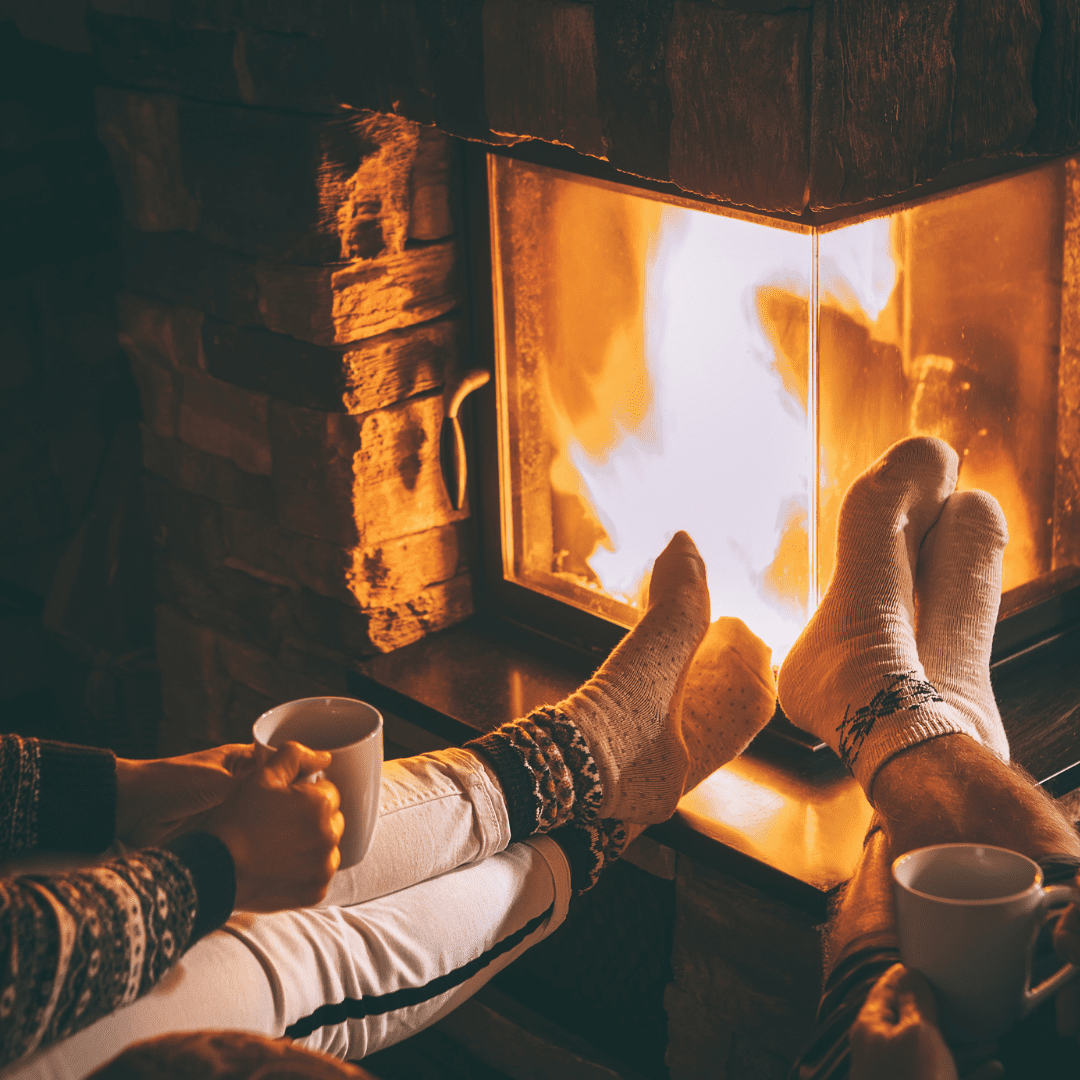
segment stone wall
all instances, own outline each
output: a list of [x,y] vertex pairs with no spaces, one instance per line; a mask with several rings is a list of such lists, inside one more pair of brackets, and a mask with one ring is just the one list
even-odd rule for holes
[[334,101],[404,116],[466,138],[505,143],[531,138],[562,143],[628,172],[750,207],[791,212],[848,205],[908,191],[953,165],[1010,153],[1045,155],[1080,150],[1080,0],[452,0],[397,0],[390,4],[256,0],[98,0],[100,53],[115,78],[187,93],[219,95],[262,106],[301,102],[315,108]]
[[108,742],[127,753],[142,752],[153,743],[157,725],[156,680],[153,668],[153,611],[145,552],[149,542],[139,507],[138,397],[126,358],[117,345],[115,294],[120,285],[120,201],[108,156],[96,136],[94,88],[97,77],[84,28],[35,40],[24,35],[0,3],[0,253],[0,654],[0,729],[96,744]]
[[154,531],[158,650],[165,717],[160,750],[166,753],[246,737],[255,715],[283,699],[346,691],[345,673],[359,658],[392,649],[459,620],[471,611],[471,585],[466,565],[468,508],[451,509],[438,466],[443,382],[458,367],[463,335],[456,149],[445,135],[402,118],[345,108],[320,89],[320,66],[304,56],[305,38],[243,30],[204,6],[175,4],[176,19],[160,4],[99,1],[88,11],[87,28],[105,83],[97,91],[97,125],[121,191],[125,221],[118,335],[139,384],[148,508]]

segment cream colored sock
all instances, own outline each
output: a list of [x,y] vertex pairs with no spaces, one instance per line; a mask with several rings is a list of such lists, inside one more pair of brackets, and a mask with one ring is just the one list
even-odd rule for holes
[[647,824],[666,820],[673,813],[682,794],[688,767],[687,751],[679,728],[679,707],[687,671],[709,624],[709,597],[704,564],[688,534],[679,531],[653,565],[648,609],[640,623],[624,638],[593,678],[574,694],[554,708],[580,729],[599,770],[602,795],[598,818],[617,818],[629,823]]
[[895,444],[850,486],[841,507],[838,527],[836,568],[824,599],[783,664],[778,677],[779,700],[788,719],[826,741],[846,763],[869,795],[877,770],[892,756],[911,745],[954,731],[975,736],[974,724],[948,703],[926,677],[915,642],[913,581],[919,547],[955,487],[958,460],[955,452],[942,441],[918,436]]
[[771,651],[740,619],[723,617],[711,624],[690,668],[682,701],[682,732],[689,756],[689,767],[684,791],[690,791],[719,768],[739,755],[773,716],[776,706],[776,692],[771,665]]
[[917,650],[930,683],[976,728],[981,743],[1007,762],[1010,757],[1008,742],[991,688],[989,662],[1001,594],[1003,552],[1008,540],[1008,528],[1000,507],[994,497],[982,491],[955,492],[947,501],[936,524],[928,531],[919,555],[915,584]]

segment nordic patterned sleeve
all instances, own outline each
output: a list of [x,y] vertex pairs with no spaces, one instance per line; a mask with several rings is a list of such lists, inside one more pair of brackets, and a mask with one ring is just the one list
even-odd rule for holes
[[112,751],[0,733],[0,860],[38,848],[85,852],[103,852],[113,840],[116,809],[116,763]]
[[234,890],[232,859],[218,839],[204,834],[187,834],[163,849],[147,849],[83,870],[60,874],[0,879],[0,1068],[74,1032],[148,991],[199,936],[223,922],[231,909]]

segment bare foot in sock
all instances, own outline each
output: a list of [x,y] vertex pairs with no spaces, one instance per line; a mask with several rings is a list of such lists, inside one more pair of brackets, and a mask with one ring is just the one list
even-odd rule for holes
[[1009,537],[1005,518],[995,498],[982,491],[955,492],[945,504],[936,524],[928,531],[919,554],[915,584],[916,616],[915,622],[918,653],[930,682],[977,730],[980,742],[1006,762],[1010,759],[1009,747],[990,683],[989,662],[1001,593],[1002,558]]
[[687,751],[680,731],[679,714],[683,688],[691,661],[709,626],[709,598],[704,563],[688,534],[679,531],[655,562],[650,583],[649,608],[638,625],[627,635],[590,681],[556,708],[566,713],[584,736],[599,772],[602,795],[598,816],[642,824],[664,821],[673,813],[682,794],[688,767]]
[[914,630],[914,574],[920,546],[955,486],[958,458],[941,440],[918,437],[897,443],[853,483],[840,507],[836,568],[824,599],[783,664],[778,679],[779,699],[788,719],[825,740],[850,767],[868,795],[879,766],[906,747],[952,731],[975,735],[973,725],[948,704],[927,679],[917,651]]
[[775,712],[776,693],[771,664],[771,651],[740,619],[723,617],[711,624],[690,668],[682,703],[682,732],[690,762],[684,790],[690,791],[719,768],[742,753]]
[[[653,565],[648,610],[636,627],[623,639],[597,673],[582,688],[556,706],[544,706],[467,744],[467,750],[480,754],[497,777],[506,802],[512,840],[559,829],[571,823],[590,824],[617,818],[624,824],[644,825],[666,820],[675,811],[688,771],[687,751],[680,731],[679,710],[687,671],[709,624],[709,596],[704,565],[689,535],[679,531]],[[600,836],[595,830],[566,834]]]

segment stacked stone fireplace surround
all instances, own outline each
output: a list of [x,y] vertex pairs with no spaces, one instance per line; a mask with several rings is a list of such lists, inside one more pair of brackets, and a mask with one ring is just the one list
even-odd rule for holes
[[124,290],[119,299],[120,338],[139,384],[144,410],[143,451],[155,548],[158,647],[164,699],[161,749],[173,751],[244,736],[254,715],[283,698],[344,691],[349,666],[461,620],[471,612],[467,510],[453,512],[440,484],[438,451],[444,381],[469,365],[465,332],[458,146],[442,132],[498,143],[531,136],[572,146],[627,171],[759,208],[795,213],[895,194],[959,165],[1016,152],[1046,156],[1080,144],[1080,7],[1068,0],[890,5],[795,1],[580,3],[564,0],[415,0],[387,5],[276,0],[92,0],[84,18],[99,68],[98,125],[124,199]]
[[[437,463],[444,383],[472,365],[466,311],[460,146],[450,135],[499,143],[530,136],[570,146],[631,173],[762,209],[796,212],[897,194],[955,167],[1005,154],[1052,155],[1080,147],[1080,6],[1070,0],[937,0],[933,3],[663,0],[408,0],[385,4],[321,0],[77,0],[53,5],[67,23],[59,45],[88,53],[97,68],[97,125],[123,199],[118,335],[140,389],[145,494],[154,550],[157,652],[164,700],[159,752],[174,753],[248,736],[252,718],[281,699],[346,691],[346,672],[360,660],[461,621],[472,611],[470,508],[451,510]],[[506,1000],[473,1002],[443,1026],[460,1045],[506,1044],[511,1075],[613,1076],[595,1042],[648,1075],[780,1078],[808,1032],[820,973],[820,943],[812,917],[662,848],[586,898],[556,949],[521,961],[519,983],[561,978],[567,1005],[553,1026]],[[28,35],[51,37],[39,4],[5,2]],[[563,1039],[573,1010],[591,1019],[590,1043]]]
[[[443,488],[438,457],[443,382],[464,362],[460,220],[455,208],[456,153],[447,136],[401,118],[346,109],[306,82],[264,87],[235,59],[242,37],[217,28],[188,31],[196,47],[179,76],[147,62],[145,41],[174,43],[184,33],[169,22],[90,16],[116,84],[98,90],[99,132],[112,157],[125,208],[124,290],[118,298],[119,334],[142,394],[143,452],[158,592],[157,635],[164,713],[160,750],[169,753],[247,737],[253,717],[283,699],[346,692],[345,672],[361,658],[395,648],[463,619],[472,610],[465,527],[469,509],[452,510]],[[302,48],[282,35],[276,60],[285,67]]]

